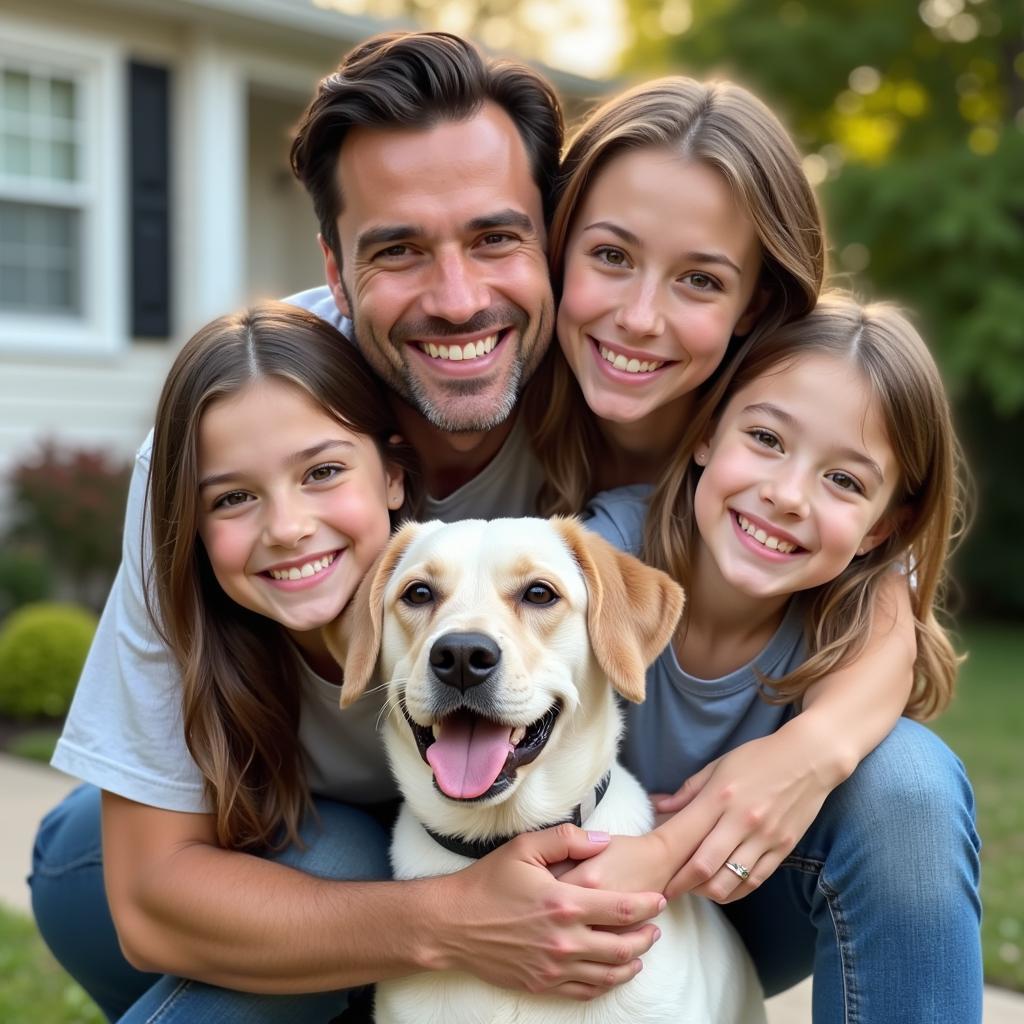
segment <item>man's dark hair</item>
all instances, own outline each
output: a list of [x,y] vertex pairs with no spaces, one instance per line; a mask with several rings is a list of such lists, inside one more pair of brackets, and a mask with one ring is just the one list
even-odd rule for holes
[[541,193],[546,222],[553,211],[553,191],[563,139],[563,124],[559,101],[551,85],[532,69],[505,59],[486,60],[475,45],[457,36],[440,32],[398,32],[375,35],[351,51],[334,72],[323,79],[297,127],[290,155],[292,170],[310,193],[323,238],[341,265],[336,222],[344,204],[336,177],[337,157],[349,129],[356,126],[426,128],[442,122],[464,120],[474,115],[487,100],[496,103],[513,119],[525,147],[534,181]]

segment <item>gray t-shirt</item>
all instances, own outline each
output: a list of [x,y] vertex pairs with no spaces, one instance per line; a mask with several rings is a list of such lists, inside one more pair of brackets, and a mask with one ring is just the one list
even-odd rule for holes
[[[670,644],[647,671],[645,701],[639,705],[622,701],[626,729],[619,757],[649,792],[674,792],[684,780],[712,760],[750,740],[771,734],[797,712],[793,705],[771,705],[762,698],[758,672],[769,678],[780,678],[807,660],[804,639],[805,603],[798,598],[791,600],[782,622],[764,649],[748,664],[717,680],[698,679],[683,670]],[[585,524],[621,549],[636,555],[641,547],[649,487],[629,487],[598,494],[587,507]]]
[[[181,713],[181,678],[173,658],[154,629],[145,606],[142,566],[150,564],[149,531],[144,516],[144,500],[150,466],[152,433],[137,453],[127,504],[121,564],[102,615],[65,726],[51,763],[60,770],[130,799],[164,809],[189,812],[207,812],[200,773],[185,744]],[[343,713],[338,709],[338,688],[307,671],[303,679],[299,735],[312,792],[364,804],[397,796],[377,732],[381,696],[369,694]],[[426,501],[425,517],[446,520],[531,515],[543,475],[518,421],[496,457],[475,478],[444,499]],[[339,313],[326,286],[304,292],[285,300],[313,311],[344,332],[351,326]]]

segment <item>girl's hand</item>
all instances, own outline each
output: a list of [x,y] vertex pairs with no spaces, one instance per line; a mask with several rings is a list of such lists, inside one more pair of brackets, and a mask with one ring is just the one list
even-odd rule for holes
[[662,892],[672,876],[675,868],[669,850],[660,834],[653,832],[642,836],[613,836],[604,851],[581,863],[568,866],[568,870],[555,872],[561,881],[588,888],[624,892]]
[[[724,904],[750,894],[774,872],[814,820],[827,796],[850,773],[836,759],[824,757],[820,737],[803,727],[798,715],[772,735],[748,742],[707,765],[704,769],[688,779],[675,794],[651,797],[658,814],[673,812],[673,817],[655,830],[664,835],[678,867],[664,891],[669,898],[688,890]],[[725,866],[728,861],[750,871],[746,880]]]

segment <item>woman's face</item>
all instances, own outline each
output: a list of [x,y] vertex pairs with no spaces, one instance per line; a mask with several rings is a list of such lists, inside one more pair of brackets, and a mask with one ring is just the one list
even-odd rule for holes
[[712,374],[722,359],[732,336],[749,332],[759,310],[758,280],[762,261],[761,247],[749,215],[738,205],[727,182],[714,168],[657,147],[624,151],[601,169],[578,209],[566,246],[563,293],[557,319],[558,340],[591,409],[601,419],[632,424],[680,402]]
[[262,379],[208,406],[199,424],[199,533],[218,583],[232,600],[285,626],[295,636],[324,626],[340,613],[390,536],[390,511],[402,505],[403,487],[401,471],[384,464],[374,440],[344,427],[298,388],[274,379]]

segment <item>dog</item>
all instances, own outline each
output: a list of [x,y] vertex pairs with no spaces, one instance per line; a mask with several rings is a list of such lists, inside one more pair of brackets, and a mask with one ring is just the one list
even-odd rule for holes
[[[639,782],[614,760],[622,723],[614,692],[631,701],[643,700],[646,668],[669,642],[683,607],[683,592],[667,575],[614,548],[571,518],[409,523],[395,535],[360,587],[343,617],[326,630],[327,645],[344,667],[343,708],[357,699],[374,679],[387,687],[383,741],[404,800],[393,834],[391,856],[395,878],[406,879],[454,873],[507,838],[567,820],[614,834],[642,834],[653,827],[653,810]],[[662,933],[636,977],[588,1003],[497,988],[468,974],[438,971],[383,982],[377,985],[376,1020],[382,1024],[606,1024],[758,1024],[765,1021],[762,992],[746,950],[717,905],[686,894],[672,901],[655,920]]]

